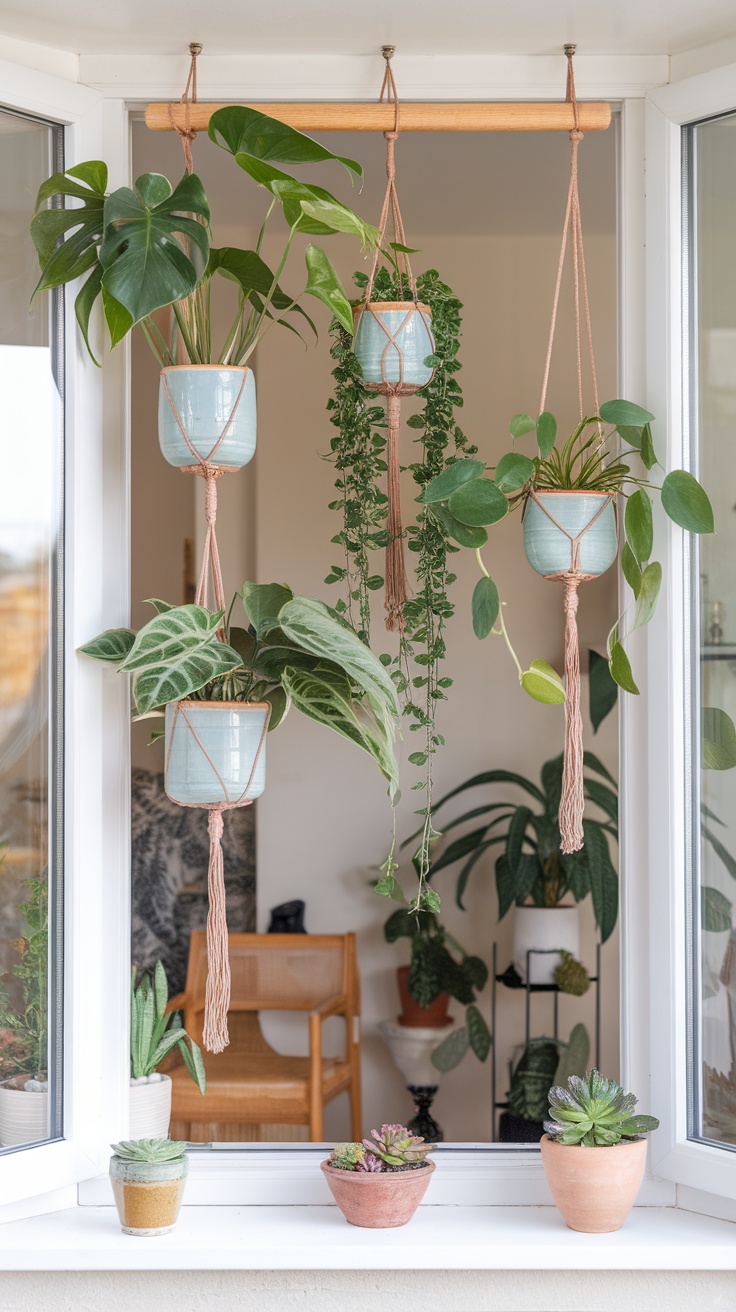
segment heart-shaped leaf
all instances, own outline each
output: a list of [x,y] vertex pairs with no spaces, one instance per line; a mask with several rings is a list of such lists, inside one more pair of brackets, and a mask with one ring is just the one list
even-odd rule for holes
[[472,598],[472,619],[474,634],[480,639],[486,638],[491,631],[498,615],[499,607],[499,594],[495,584],[491,578],[482,575],[475,586]]
[[684,470],[674,470],[665,477],[661,490],[662,505],[669,518],[685,530],[698,534],[709,534],[714,532],[713,510],[707,494],[692,474]]
[[469,1046],[469,1036],[467,1026],[462,1026],[452,1031],[433,1051],[431,1055],[432,1064],[441,1072],[446,1072],[455,1068],[463,1058]]
[[242,585],[240,593],[246,613],[259,639],[263,638],[278,626],[281,608],[293,599],[293,593],[286,585],[274,584],[258,584],[247,582]]
[[480,478],[467,483],[452,493],[448,500],[448,510],[453,517],[468,525],[476,527],[490,525],[499,521],[507,515],[509,508],[507,499],[494,482],[488,479]]
[[334,154],[319,142],[276,119],[245,106],[233,105],[218,110],[211,116],[208,131],[210,139],[236,156],[242,152],[258,159],[297,165],[335,160],[356,177],[363,177],[362,166],[354,160]]
[[496,467],[494,478],[496,484],[502,492],[507,493],[517,491],[526,485],[534,475],[535,469],[534,461],[528,457],[518,452],[510,452],[503,456]]
[[566,696],[560,677],[554,669],[546,662],[542,660],[534,660],[521,677],[521,684],[524,690],[535,700],[548,705],[560,704],[565,702]]
[[536,422],[529,414],[520,413],[513,416],[509,422],[509,430],[512,436],[515,440],[520,437],[536,428]]
[[634,403],[621,399],[604,402],[600,407],[599,413],[602,420],[617,427],[620,425],[641,427],[654,419],[654,415]]
[[557,433],[557,423],[554,415],[546,411],[540,414],[536,422],[536,429],[537,443],[541,458],[546,460],[554,447]]
[[456,461],[449,465],[431,480],[425,487],[417,500],[425,504],[446,501],[459,488],[465,484],[481,477],[485,470],[485,461],[470,458]]
[[472,527],[457,519],[441,503],[433,503],[430,508],[430,513],[437,518],[447,534],[451,538],[462,546],[477,549],[485,545],[488,540],[488,535],[486,529],[482,527]]
[[653,525],[651,500],[644,489],[639,488],[627,498],[625,513],[625,525],[626,539],[637,562],[642,565],[651,555],[653,545]]
[[638,695],[639,690],[634,681],[630,663],[623,647],[618,640],[612,644],[609,664],[612,677],[619,686],[630,693]]

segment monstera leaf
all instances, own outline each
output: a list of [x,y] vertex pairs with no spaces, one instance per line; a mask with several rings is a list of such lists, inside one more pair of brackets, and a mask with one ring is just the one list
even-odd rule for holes
[[[104,291],[126,309],[132,323],[136,323],[160,308],[184,298],[194,290],[208,263],[209,243],[206,226],[209,222],[209,208],[201,181],[196,175],[185,175],[175,189],[161,174],[145,174],[138,178],[133,188],[120,188],[106,199],[104,210],[104,233],[98,256],[103,268],[102,283]],[[114,343],[121,335],[105,308]],[[200,216],[204,223],[190,217],[192,213]]]

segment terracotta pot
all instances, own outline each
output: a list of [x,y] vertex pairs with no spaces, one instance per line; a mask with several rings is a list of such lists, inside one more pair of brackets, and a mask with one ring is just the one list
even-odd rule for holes
[[579,1145],[561,1145],[545,1134],[541,1140],[541,1153],[546,1176],[555,1204],[570,1229],[586,1233],[608,1233],[620,1229],[634,1205],[644,1174],[647,1152],[647,1140],[643,1139],[608,1147],[587,1147]]
[[392,1228],[405,1225],[412,1218],[428,1187],[435,1165],[431,1160],[420,1168],[404,1171],[391,1171],[383,1173],[353,1172],[332,1167],[324,1160],[320,1165],[335,1201],[349,1223],[362,1228]]
[[448,1014],[449,1000],[449,994],[441,994],[426,1008],[421,1007],[410,995],[408,986],[409,966],[402,966],[397,969],[398,986],[400,995],[402,1012],[398,1019],[400,1025],[410,1027],[439,1028],[447,1025],[449,1020]]

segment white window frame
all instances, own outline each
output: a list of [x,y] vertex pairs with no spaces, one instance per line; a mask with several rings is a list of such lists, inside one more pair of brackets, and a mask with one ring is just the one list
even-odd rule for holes
[[[631,900],[647,878],[649,893],[649,977],[642,957],[629,975],[628,986],[650,1000],[649,1041],[636,1058],[637,1077],[642,1088],[648,1055],[651,1072],[651,1110],[661,1118],[661,1129],[652,1137],[652,1167],[656,1174],[696,1190],[736,1200],[736,1152],[688,1139],[688,1059],[687,1044],[688,998],[687,889],[690,816],[686,804],[686,782],[689,766],[686,724],[689,669],[685,534],[662,516],[656,531],[665,542],[663,600],[647,637],[647,696],[642,705],[624,708],[625,770],[638,759],[639,783],[627,777],[627,791],[641,787],[637,835],[630,835],[628,895]],[[686,411],[688,367],[685,340],[682,130],[689,123],[736,109],[736,64],[649,92],[646,107],[646,216],[647,404],[657,417],[656,435],[659,449],[665,448],[667,468],[690,466]],[[637,905],[629,919],[641,915]]]
[[[79,350],[72,295],[65,299],[66,354],[65,589],[66,656],[64,678],[65,831],[63,1033],[63,1137],[36,1146],[0,1152],[0,1205],[54,1193],[104,1170],[110,1136],[124,1122],[128,1069],[122,1026],[127,1025],[129,837],[127,790],[120,783],[129,748],[127,693],[93,663],[78,661],[73,652],[90,634],[128,620],[128,556],[121,547],[128,537],[127,360],[124,348],[101,372]],[[65,126],[65,167],[98,156],[110,163],[114,185],[127,180],[129,152],[125,108],[90,88],[0,60],[0,106]]]

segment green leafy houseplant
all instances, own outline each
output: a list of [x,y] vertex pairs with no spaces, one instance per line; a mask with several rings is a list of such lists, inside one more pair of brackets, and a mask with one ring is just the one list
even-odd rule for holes
[[7,1079],[18,1076],[26,1076],[42,1082],[46,1080],[48,1063],[48,904],[47,879],[45,875],[40,878],[27,880],[28,898],[18,909],[27,926],[27,934],[15,940],[13,945],[19,958],[9,972],[20,985],[22,1004],[20,1010],[13,1005],[11,990],[5,985],[0,985],[0,1078]]
[[381,664],[343,619],[318,600],[295,596],[286,585],[245,583],[234,600],[241,600],[249,621],[246,629],[231,625],[222,612],[211,612],[197,604],[174,607],[159,601],[152,602],[158,613],[136,635],[131,629],[109,629],[79,649],[86,655],[116,665],[121,672],[130,672],[137,716],[160,715],[166,704],[185,699],[244,703],[268,701],[272,705],[271,729],[281,722],[290,704],[354,743],[374,759],[389,783],[392,798],[398,787],[398,771],[393,745],[398,706],[394,686]]
[[[341,528],[331,541],[341,548],[342,559],[333,565],[325,582],[341,585],[346,591],[335,607],[347,616],[367,645],[371,638],[370,598],[385,583],[375,564],[375,553],[386,546],[386,421],[384,408],[367,392],[353,350],[353,337],[340,322],[332,326],[335,392],[327,405],[335,431],[327,458],[335,465],[337,498],[329,506],[341,516]],[[414,559],[414,591],[403,606],[404,625],[395,657],[382,656],[394,679],[412,733],[419,735],[421,746],[408,757],[424,774],[413,787],[423,793],[423,833],[418,860],[419,886],[414,904],[419,908],[437,909],[439,899],[425,886],[431,840],[432,774],[434,754],[444,740],[435,725],[436,710],[453,681],[441,671],[446,653],[444,629],[455,610],[448,591],[455,580],[448,557],[459,549],[450,540],[440,518],[420,506],[415,521],[405,526],[407,547]],[[417,392],[422,408],[407,419],[408,427],[415,432],[416,456],[408,465],[417,493],[461,456],[475,453],[455,418],[464,401],[458,377],[462,303],[432,269],[417,278],[417,297],[430,309],[435,346],[433,379]],[[374,301],[387,302],[406,300],[406,282],[400,279],[391,252],[383,252],[392,267],[377,272],[373,292]],[[400,893],[391,868],[376,889],[386,897]],[[366,288],[367,276],[358,272],[353,280],[360,289]]]
[[327,1163],[330,1167],[344,1171],[376,1174],[382,1172],[416,1169],[424,1165],[427,1154],[433,1150],[434,1145],[425,1143],[423,1138],[415,1135],[405,1127],[397,1124],[384,1124],[379,1131],[371,1130],[372,1139],[366,1138],[361,1142],[339,1144],[332,1151]]
[[444,828],[444,833],[482,817],[482,823],[457,837],[431,862],[431,874],[433,879],[441,870],[462,860],[456,886],[456,902],[463,909],[463,896],[473,868],[485,853],[501,843],[504,848],[494,864],[500,921],[512,906],[527,903],[539,907],[555,907],[569,894],[577,903],[590,894],[595,917],[603,942],[611,935],[616,923],[618,908],[618,877],[610,857],[609,838],[617,838],[618,805],[615,780],[594,754],[585,752],[585,799],[604,813],[604,819],[584,818],[585,847],[569,855],[561,853],[558,811],[564,761],[561,755],[545,763],[541,771],[541,787],[520,774],[504,770],[489,770],[473,776],[440,799],[435,808],[435,816],[452,799],[470,789],[506,783],[525,790],[532,802],[490,801],[453,818]]
[[581,1022],[573,1027],[567,1043],[548,1037],[531,1038],[525,1045],[510,1070],[509,1109],[513,1116],[541,1124],[548,1109],[551,1086],[566,1080],[573,1074],[585,1074],[590,1045],[587,1029]]
[[163,965],[159,960],[152,975],[145,973],[136,987],[136,969],[132,971],[130,1018],[131,1032],[130,1055],[132,1079],[140,1079],[153,1074],[167,1055],[177,1047],[188,1072],[197,1085],[201,1094],[205,1094],[206,1076],[201,1050],[183,1028],[181,1011],[167,1014],[168,996],[168,985]]
[[444,992],[466,1007],[465,1025],[455,1028],[432,1053],[433,1064],[440,1070],[447,1071],[458,1065],[469,1046],[482,1063],[488,1055],[491,1039],[487,1024],[476,1004],[476,991],[481,991],[487,983],[488,969],[480,958],[466,953],[433,913],[400,907],[389,917],[384,926],[386,942],[392,943],[407,937],[412,945],[408,984],[410,996],[424,1009]]
[[[89,336],[91,311],[100,298],[113,347],[139,322],[160,366],[178,363],[181,342],[190,363],[243,364],[274,322],[292,326],[285,317],[297,313],[313,329],[314,325],[298,303],[304,295],[320,299],[349,330],[353,327],[349,302],[331,262],[321,247],[310,242],[305,253],[307,281],[295,297],[284,292],[279,283],[297,232],[320,235],[342,232],[358,237],[363,245],[375,243],[377,234],[348,207],[323,188],[301,182],[274,164],[303,165],[335,160],[356,178],[363,175],[357,162],[337,156],[312,139],[274,119],[243,106],[229,106],[212,114],[209,137],[235,157],[236,163],[271,197],[254,250],[211,248],[209,237],[210,208],[199,176],[186,174],[175,187],[161,174],[142,174],[132,188],[121,187],[108,194],[108,167],[101,161],[88,161],[48,178],[39,191],[30,230],[42,270],[36,291],[63,286],[87,274],[75,301],[76,318],[93,359]],[[211,336],[211,289],[216,273],[237,289],[237,310],[221,347],[213,347]],[[274,272],[260,255],[266,226],[275,206],[279,206],[288,227],[285,249]],[[168,341],[152,318],[157,310],[172,304],[175,328]],[[67,198],[81,203],[73,208],[58,207]]]
[[520,683],[527,693],[539,701],[553,703],[565,700],[557,673],[538,661],[524,672],[509,643],[496,586],[485,568],[480,552],[487,539],[487,528],[503,519],[517,505],[524,511],[532,492],[561,491],[607,493],[625,500],[624,521],[625,541],[621,551],[621,566],[635,602],[616,622],[608,635],[607,654],[611,676],[624,691],[638,693],[624,645],[626,637],[650,620],[656,608],[662,577],[661,565],[651,558],[653,547],[652,492],[659,496],[665,513],[675,524],[698,535],[714,532],[713,513],[707,494],[688,470],[667,472],[660,486],[649,479],[658,464],[651,432],[652,413],[624,399],[602,403],[597,414],[583,418],[563,444],[557,445],[557,421],[550,412],[543,412],[536,421],[527,414],[515,414],[509,426],[514,444],[530,432],[536,436],[536,454],[528,455],[514,447],[499,460],[491,477],[484,477],[485,467],[481,461],[464,461],[429,484],[423,494],[423,502],[441,519],[457,542],[472,534],[477,557],[482,574],[473,595],[473,628],[480,639],[493,633],[504,638],[517,665]]
[[626,1094],[616,1080],[604,1078],[597,1070],[589,1070],[583,1078],[573,1075],[568,1079],[566,1088],[554,1086],[549,1093],[549,1118],[544,1125],[546,1133],[557,1142],[564,1145],[603,1146],[608,1147],[637,1139],[658,1128],[659,1122],[655,1117],[633,1114],[638,1100],[631,1094]]

